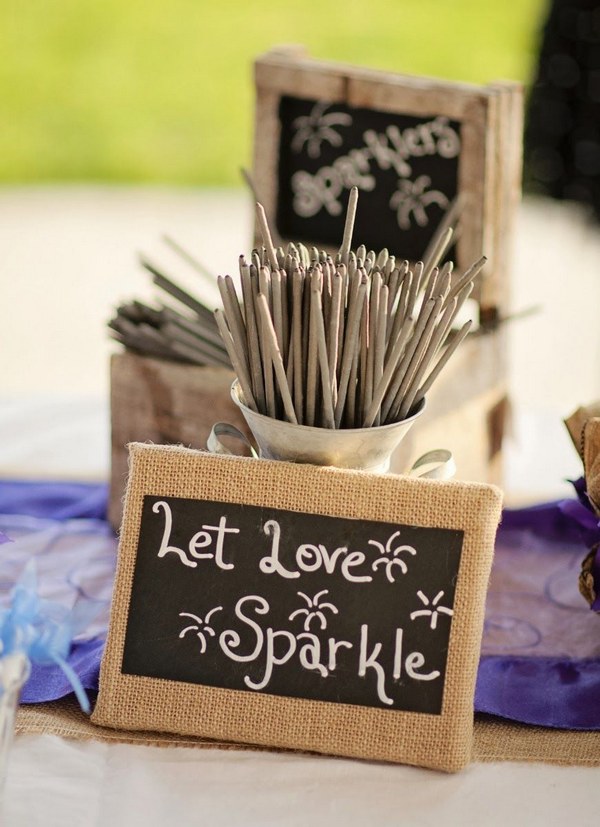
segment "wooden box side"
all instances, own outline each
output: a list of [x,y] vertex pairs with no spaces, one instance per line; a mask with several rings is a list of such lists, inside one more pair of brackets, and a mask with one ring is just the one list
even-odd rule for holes
[[245,420],[230,396],[230,387],[236,375],[226,368],[183,365],[137,355],[126,351],[111,356],[111,463],[110,494],[108,514],[110,523],[116,528],[121,525],[124,495],[128,470],[128,444],[132,442],[150,442],[158,444],[179,444],[194,448],[204,448],[212,426],[219,421],[229,422],[250,436]]

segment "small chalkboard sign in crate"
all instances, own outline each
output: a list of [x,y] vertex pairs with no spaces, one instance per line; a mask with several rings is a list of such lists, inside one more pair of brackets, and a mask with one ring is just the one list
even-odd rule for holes
[[488,485],[437,481],[209,454],[176,446],[131,445],[131,463],[109,632],[93,722],[118,728],[163,731],[248,743],[457,770],[470,761],[473,724],[473,697],[480,648],[485,598],[501,504],[500,491]]
[[[349,189],[356,184],[360,194],[353,241],[378,251],[386,246],[394,256],[415,261],[423,257],[449,204],[458,196],[462,207],[461,232],[451,254],[458,274],[483,254],[488,260],[475,292],[483,325],[492,324],[506,313],[513,223],[520,194],[521,167],[522,89],[517,83],[501,83],[479,86],[409,76],[314,60],[300,48],[277,48],[258,59],[255,66],[256,101],[253,175],[257,193],[282,242],[291,240],[337,250],[342,237]],[[475,340],[468,354],[460,354],[429,397],[427,412],[411,436],[414,452],[429,449],[439,433],[451,441],[461,476],[497,481],[506,389],[503,335],[489,333],[486,346]],[[452,421],[463,406],[469,429]]]

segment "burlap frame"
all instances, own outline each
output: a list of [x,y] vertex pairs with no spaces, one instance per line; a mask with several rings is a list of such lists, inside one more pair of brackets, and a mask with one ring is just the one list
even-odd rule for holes
[[[473,700],[483,625],[485,600],[502,500],[500,490],[484,484],[427,480],[236,457],[217,456],[174,446],[157,446],[134,443],[130,446],[130,468],[108,638],[101,669],[99,697],[92,719],[97,725],[130,730],[154,730],[214,739],[413,764],[450,771],[458,771],[471,760],[473,732]],[[456,589],[441,715],[430,715],[254,693],[123,674],[121,667],[144,495],[238,503],[308,513],[463,530],[464,540]]]

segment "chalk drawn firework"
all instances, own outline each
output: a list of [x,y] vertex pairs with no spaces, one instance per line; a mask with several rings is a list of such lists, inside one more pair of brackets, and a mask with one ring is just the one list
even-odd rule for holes
[[402,573],[406,574],[408,570],[406,562],[398,557],[402,552],[406,552],[414,556],[417,554],[416,550],[413,546],[407,545],[400,545],[392,549],[392,544],[400,535],[400,531],[395,531],[388,539],[385,546],[378,541],[369,540],[368,544],[377,547],[383,556],[374,561],[372,565],[373,572],[382,565],[384,566],[387,579],[391,583],[395,582],[394,571],[394,566],[399,567]]
[[444,591],[439,591],[432,601],[420,590],[416,593],[425,607],[431,607],[413,611],[410,615],[411,621],[417,617],[422,616],[426,616],[430,617],[430,629],[435,630],[437,626],[438,614],[445,614],[449,616],[453,616],[453,610],[447,607],[438,605],[444,595]]
[[306,144],[308,157],[317,158],[321,156],[321,143],[326,142],[333,146],[341,146],[343,141],[342,136],[331,127],[336,126],[350,126],[353,118],[348,114],[337,112],[325,113],[331,104],[324,102],[318,102],[313,108],[309,115],[297,117],[293,122],[293,127],[297,130],[291,145],[296,154],[300,152]]
[[306,615],[304,622],[304,627],[305,631],[310,631],[310,623],[314,618],[318,618],[320,622],[321,631],[327,628],[327,620],[324,614],[324,610],[329,610],[334,614],[338,614],[338,610],[331,602],[320,602],[321,597],[328,594],[328,590],[322,590],[311,599],[304,593],[298,590],[297,594],[305,600],[308,608],[300,608],[291,613],[288,619],[291,621],[297,616]]
[[429,219],[426,209],[434,203],[443,209],[447,208],[449,203],[448,198],[440,191],[427,189],[431,184],[431,177],[422,174],[414,182],[407,179],[399,179],[398,188],[390,200],[390,207],[397,210],[397,219],[400,229],[409,230],[411,226],[411,213],[419,227],[424,227],[428,225]]
[[195,630],[201,643],[200,647],[200,651],[203,655],[206,652],[207,644],[206,636],[215,637],[215,632],[209,624],[210,617],[217,611],[221,611],[223,607],[219,606],[209,611],[206,615],[204,619],[194,614],[185,612],[178,613],[180,617],[186,617],[195,620],[195,624],[187,625],[179,634],[180,639],[184,638],[187,633]]

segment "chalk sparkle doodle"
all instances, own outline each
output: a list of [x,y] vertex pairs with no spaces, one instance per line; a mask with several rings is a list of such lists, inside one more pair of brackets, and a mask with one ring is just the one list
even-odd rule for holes
[[334,614],[338,614],[338,610],[331,602],[320,602],[320,598],[328,593],[328,590],[322,590],[311,599],[304,593],[299,591],[297,594],[304,599],[307,604],[308,608],[300,608],[291,613],[288,619],[291,621],[296,617],[305,614],[304,627],[305,631],[310,631],[310,624],[313,618],[318,618],[320,622],[322,631],[327,628],[327,620],[324,611],[327,610]]
[[204,619],[194,614],[187,612],[180,612],[179,617],[186,617],[195,620],[197,623],[186,626],[179,634],[179,639],[184,638],[189,631],[196,631],[196,635],[201,643],[200,652],[205,654],[207,646],[206,636],[207,634],[211,637],[215,637],[215,630],[209,625],[209,621],[212,614],[222,610],[223,607],[219,606],[209,611],[206,615]]
[[453,610],[447,607],[438,605],[440,600],[444,595],[444,591],[439,591],[435,597],[430,601],[423,592],[419,590],[417,595],[426,608],[413,611],[410,616],[411,620],[421,616],[426,616],[430,617],[430,629],[435,630],[437,626],[438,614],[445,614],[449,616],[453,616]]
[[292,149],[298,153],[306,143],[308,155],[312,158],[320,158],[321,150],[321,144],[324,140],[333,146],[340,146],[343,138],[331,127],[336,126],[349,126],[353,123],[351,116],[345,113],[335,112],[324,114],[331,104],[319,101],[313,108],[309,115],[296,118],[293,123],[296,133],[292,141]]
[[397,219],[400,229],[410,229],[411,223],[410,216],[413,215],[417,224],[422,227],[427,226],[429,220],[426,209],[432,204],[436,204],[443,209],[447,208],[449,203],[447,197],[440,191],[426,189],[432,184],[429,176],[421,175],[414,182],[406,179],[398,180],[398,190],[392,195],[389,205],[397,210]]
[[408,570],[406,562],[397,556],[404,552],[414,556],[417,554],[416,549],[412,546],[406,544],[397,546],[392,550],[392,544],[400,535],[400,531],[395,531],[388,539],[385,545],[377,541],[369,540],[368,543],[378,548],[383,556],[373,562],[372,569],[374,571],[382,565],[385,567],[386,575],[389,582],[395,582],[393,567],[395,566],[399,567],[402,573],[406,574]]

